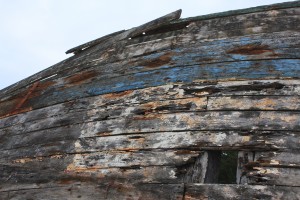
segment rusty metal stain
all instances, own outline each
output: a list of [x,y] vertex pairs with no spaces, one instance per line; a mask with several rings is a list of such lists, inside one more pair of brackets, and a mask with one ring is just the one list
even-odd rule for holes
[[271,49],[270,49],[268,45],[248,44],[250,45],[248,45],[240,46],[236,48],[226,51],[226,53],[231,54],[249,55],[256,55],[263,54],[267,53],[273,56],[279,56]]
[[103,96],[104,98],[113,99],[126,96],[131,94],[132,92],[133,94],[133,90],[127,90],[123,92],[114,93],[104,94]]
[[156,68],[162,66],[166,64],[170,64],[171,59],[172,61],[172,55],[175,53],[169,52],[153,60],[145,61],[140,64],[141,65],[146,67],[147,68]]
[[50,87],[51,86],[52,86],[57,82],[52,80],[50,81],[40,81],[37,87],[35,92],[39,92],[37,95],[42,91]]
[[68,77],[64,79],[67,86],[68,84],[68,86],[80,84],[98,75],[99,75],[99,73],[94,71],[87,71],[79,73],[78,73],[74,75]]
[[[20,96],[20,100],[18,100],[18,102],[14,108],[13,108],[11,112],[5,113],[3,114],[5,115],[0,116],[0,119],[3,118],[13,115],[25,112],[31,111],[32,109],[32,107],[30,106],[22,108],[22,107],[26,101],[30,98],[31,98],[31,96],[37,88],[39,84],[38,80],[37,82],[33,83],[32,85],[25,94],[21,95],[18,96]],[[15,96],[14,98],[16,98]]]
[[36,88],[38,86],[39,82],[35,82],[29,90],[24,98],[22,99],[21,100],[16,106],[15,110],[17,110],[21,108],[21,107],[26,101]]
[[12,112],[10,112],[4,115],[0,116],[0,119],[8,117],[12,115],[20,114],[21,113],[28,112],[33,110],[32,107],[28,107],[26,108],[15,110]]

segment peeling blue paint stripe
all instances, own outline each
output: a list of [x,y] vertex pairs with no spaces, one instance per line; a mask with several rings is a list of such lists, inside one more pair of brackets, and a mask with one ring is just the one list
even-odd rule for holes
[[100,88],[95,85],[91,86],[88,93],[91,95],[98,95],[108,93],[119,92],[134,89],[141,89],[141,88],[157,86],[167,84],[171,82],[178,82],[189,83],[195,80],[200,79],[213,80],[218,79],[235,78],[256,79],[267,77],[273,77],[277,78],[282,77],[300,77],[300,60],[288,59],[290,60],[280,60],[256,61],[257,62],[250,61],[236,62],[223,64],[198,65],[186,67],[169,68],[164,70],[159,69],[159,70],[150,71],[137,73],[133,75],[116,78],[110,81],[118,81],[118,83],[114,83],[112,82],[107,85],[102,85]]
[[107,79],[102,79],[92,82],[63,90],[58,90],[54,93],[44,94],[43,97],[47,96],[47,102],[62,102],[73,99],[110,93],[120,92],[128,90],[139,89],[158,86],[176,82],[185,83],[190,83],[196,80],[212,80],[233,78],[240,79],[258,79],[274,77],[274,78],[287,77],[293,77],[300,78],[300,59],[284,59],[280,60],[248,61],[233,62],[213,64],[186,66],[168,68],[136,73],[135,74]]

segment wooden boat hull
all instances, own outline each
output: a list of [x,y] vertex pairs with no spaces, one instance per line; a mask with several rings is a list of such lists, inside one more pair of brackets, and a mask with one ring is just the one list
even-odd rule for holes
[[[259,199],[300,199],[300,157],[299,153],[300,103],[300,44],[300,2],[292,2],[179,20],[180,10],[136,28],[115,33],[71,49],[66,53],[76,53],[72,57],[0,91],[0,141],[1,145],[0,168],[0,199],[208,199],[247,199],[251,197]],[[216,154],[229,151],[237,153],[237,184],[222,184],[216,180],[213,161]]]

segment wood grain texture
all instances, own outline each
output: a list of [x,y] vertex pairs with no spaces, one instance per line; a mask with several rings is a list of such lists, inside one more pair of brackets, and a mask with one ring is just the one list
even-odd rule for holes
[[[299,199],[300,162],[299,158],[300,136],[300,80],[299,27],[300,3],[295,2],[186,19],[179,19],[181,10],[135,28],[111,34],[71,49],[76,55],[5,89],[0,91],[0,199],[177,199],[246,199],[250,197],[258,199]],[[203,184],[210,174],[218,174],[217,168],[223,167],[209,164],[213,155],[219,155],[227,151],[235,151],[238,155],[237,162],[237,185]]]
[[186,187],[185,198],[183,199],[190,200],[202,200],[207,199],[216,200],[223,199],[242,200],[246,200],[250,198],[257,199],[266,199],[270,200],[275,199],[296,200],[300,198],[300,187],[293,187],[275,186],[277,187],[267,186],[233,185],[226,185],[210,184],[212,185],[204,184],[191,184]]
[[[239,26],[237,22],[241,24],[246,21],[254,21],[254,19],[257,19],[257,25],[249,23],[247,24],[251,30],[251,27],[255,29],[255,34],[262,33],[271,33],[284,31],[289,30],[299,30],[299,27],[297,27],[297,17],[292,17],[298,14],[298,8],[289,9],[277,10],[275,17],[273,12],[264,12],[253,14],[244,15],[244,17],[236,16],[232,16],[225,18],[229,23],[233,21]],[[117,48],[114,46],[108,49],[113,50],[111,51],[101,48],[104,45],[99,45],[84,52],[79,55],[70,58],[62,62],[57,64],[50,68],[30,77],[27,79],[9,87],[9,88],[2,90],[1,93],[6,95],[11,92],[17,89],[26,86],[32,82],[44,79],[52,75],[59,76],[59,74],[65,70],[73,68],[78,65],[89,64],[84,62],[84,60],[91,62],[91,60],[99,60],[99,52],[111,52],[112,55],[117,55],[121,53],[114,50],[116,49],[123,51],[121,47],[125,44],[120,43]],[[241,31],[228,34],[227,36],[223,34],[230,33],[230,29],[224,30],[224,27],[218,24],[224,24],[224,19],[217,18],[213,20],[205,20],[200,22],[199,28],[191,26],[185,32],[190,34],[191,36],[198,33],[201,38],[197,37],[197,38],[202,39],[213,39],[229,37],[237,36],[250,35],[254,33],[248,31],[248,33],[242,32],[243,28],[239,27],[236,28]],[[279,22],[274,18],[287,17],[291,16],[291,20],[284,20],[284,24]],[[195,37],[191,37],[187,41],[184,36],[182,37],[183,41],[181,42],[188,44],[189,41],[195,41]],[[261,24],[261,20],[267,17],[271,17],[271,19]],[[210,33],[209,30],[216,30],[214,34]],[[161,39],[161,35],[157,35],[156,39]],[[219,37],[220,36],[216,35],[221,33],[224,35]],[[93,51],[97,57],[93,56],[92,53]],[[177,43],[180,43],[180,41],[173,41]],[[218,28],[214,26],[219,25]],[[255,28],[256,26],[261,28]],[[272,30],[276,28],[278,30]],[[85,59],[88,57],[90,59]]]
[[156,199],[177,200],[181,200],[183,197],[183,192],[184,188],[182,184],[142,184],[136,185],[124,184],[116,182],[110,182],[112,183],[100,184],[102,183],[94,184],[79,184],[73,183],[68,186],[61,184],[63,185],[54,186],[50,187],[40,186],[39,187],[30,189],[30,188],[25,189],[16,191],[0,192],[0,197],[3,197],[3,200],[10,199],[18,200],[29,199],[45,199],[45,198],[53,200],[76,200],[74,199],[83,200],[99,199],[122,200],[126,200],[131,199],[136,200],[140,199],[151,200]]

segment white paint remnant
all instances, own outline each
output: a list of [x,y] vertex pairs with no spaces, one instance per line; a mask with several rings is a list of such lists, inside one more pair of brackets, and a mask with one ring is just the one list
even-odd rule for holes
[[279,161],[275,160],[271,160],[270,163],[271,164],[275,165],[279,165],[280,164]]
[[217,134],[215,138],[216,143],[220,143],[224,141],[226,139],[227,135],[224,133],[220,133],[222,134]]
[[173,170],[172,170],[169,172],[170,178],[174,179],[178,178],[176,176],[176,172]]
[[75,143],[75,148],[78,149],[82,149],[82,147],[78,139]]

